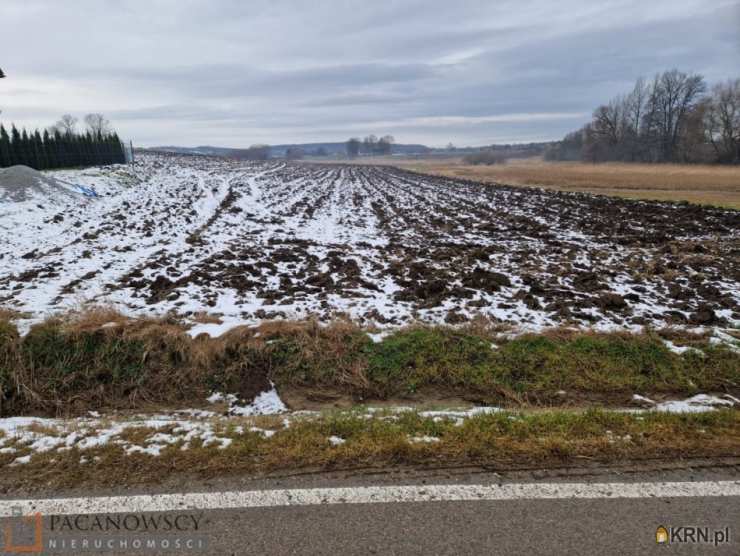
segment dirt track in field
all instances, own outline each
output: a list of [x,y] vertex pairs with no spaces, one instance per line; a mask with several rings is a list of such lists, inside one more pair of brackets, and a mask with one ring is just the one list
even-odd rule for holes
[[646,324],[727,325],[740,317],[740,212],[685,205],[637,202],[588,195],[499,186],[421,175],[386,167],[272,163],[247,165],[198,157],[165,157],[148,155],[137,170],[143,184],[112,193],[88,208],[73,207],[47,214],[38,243],[19,241],[0,249],[0,304],[35,313],[63,308],[74,300],[114,303],[138,313],[174,310],[184,314],[207,311],[246,321],[313,316],[326,319],[342,314],[381,325],[396,325],[417,320],[460,324],[479,314],[514,324],[541,326],[569,323],[621,326]]

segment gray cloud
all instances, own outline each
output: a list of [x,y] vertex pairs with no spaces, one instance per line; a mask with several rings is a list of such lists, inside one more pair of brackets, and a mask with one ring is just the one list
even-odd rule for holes
[[701,72],[712,82],[738,75],[740,0],[683,0],[589,2],[585,0],[462,1],[453,3],[432,0],[371,4],[357,0],[306,2],[162,0],[158,2],[98,0],[4,0],[0,5],[0,65],[9,76],[0,85],[2,120],[28,126],[44,126],[63,113],[105,112],[124,135],[142,145],[171,143],[240,146],[258,142],[341,140],[351,135],[391,133],[404,142],[475,144],[553,139],[582,124],[595,106],[628,89],[635,78],[673,67]]
[[[329,91],[339,88],[354,89],[358,87],[378,87],[389,83],[416,82],[432,77],[440,71],[431,66],[419,64],[372,63],[374,64],[335,65],[276,71],[257,67],[230,65],[214,65],[206,64],[173,68],[140,70],[131,69],[117,76],[153,84],[170,89],[186,87],[191,94],[221,97],[235,97],[262,94],[272,95],[297,94],[296,87],[303,93]],[[104,75],[112,76],[107,69],[99,72]]]

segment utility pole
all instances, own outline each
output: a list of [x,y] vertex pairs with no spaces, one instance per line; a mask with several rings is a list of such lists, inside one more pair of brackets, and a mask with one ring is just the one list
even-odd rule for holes
[[134,165],[134,150],[132,140],[130,140],[131,158],[131,162],[132,168]]

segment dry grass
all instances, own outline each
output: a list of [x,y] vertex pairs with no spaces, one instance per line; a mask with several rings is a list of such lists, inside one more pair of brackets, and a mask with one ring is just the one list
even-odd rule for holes
[[222,315],[216,315],[202,311],[195,314],[192,318],[193,321],[200,324],[221,324],[224,322],[221,318]]
[[76,309],[55,317],[64,321],[65,328],[71,331],[78,332],[87,332],[96,330],[107,327],[112,328],[126,325],[132,320],[114,307],[104,305],[95,305]]
[[681,201],[740,209],[740,167],[697,165],[608,163],[596,164],[572,162],[548,162],[538,158],[511,160],[504,164],[489,166],[476,166],[463,163],[461,158],[428,159],[394,158],[361,159],[369,163],[388,164],[420,172],[479,181],[521,186],[535,186],[564,191],[585,192],[642,200]]
[[10,308],[0,307],[0,321],[13,321],[27,316],[27,314],[18,311]]

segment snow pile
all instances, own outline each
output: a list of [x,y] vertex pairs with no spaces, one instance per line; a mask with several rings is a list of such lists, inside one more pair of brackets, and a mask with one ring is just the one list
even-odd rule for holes
[[658,403],[650,398],[636,394],[633,397],[633,401],[648,406],[650,410],[661,412],[674,413],[699,413],[713,411],[717,408],[733,408],[736,404],[740,406],[740,400],[728,394],[720,397],[704,394],[699,394],[684,400],[671,400]]
[[223,394],[219,392],[215,392],[206,400],[210,403],[226,402],[229,406],[228,413],[230,415],[246,416],[267,415],[273,415],[286,412],[287,408],[280,398],[274,385],[270,382],[271,386],[270,390],[260,393],[251,403],[244,405],[240,405],[240,399],[234,394]]
[[329,438],[329,442],[334,446],[338,446],[343,444],[347,441],[346,440],[340,437],[336,436],[330,436]]
[[52,204],[58,204],[70,201],[74,196],[66,187],[55,179],[46,176],[40,172],[26,166],[17,165],[0,170],[0,207],[6,203],[19,203],[31,201],[40,202],[48,202]]
[[736,404],[732,400],[720,398],[704,394],[699,394],[685,400],[663,402],[656,405],[654,410],[659,411],[673,413],[698,413],[715,410],[715,408],[732,407]]

